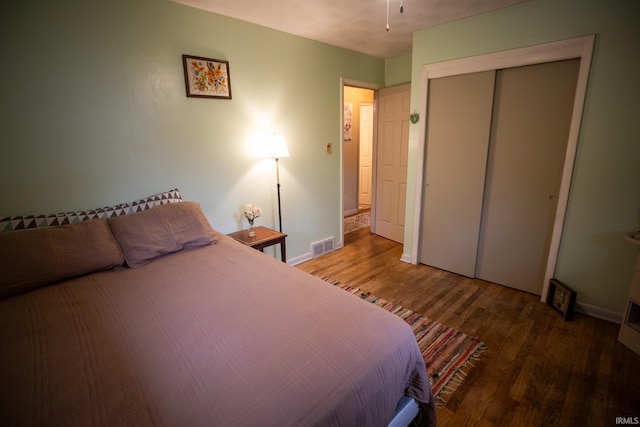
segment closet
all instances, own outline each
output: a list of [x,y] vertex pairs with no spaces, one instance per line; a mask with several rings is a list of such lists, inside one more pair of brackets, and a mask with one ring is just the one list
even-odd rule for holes
[[579,58],[430,79],[427,103],[425,163],[418,262],[471,277],[478,278],[540,295],[542,291],[571,123],[580,59]]

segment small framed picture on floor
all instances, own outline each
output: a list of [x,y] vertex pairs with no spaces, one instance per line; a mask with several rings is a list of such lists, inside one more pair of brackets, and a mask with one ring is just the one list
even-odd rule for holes
[[558,280],[551,278],[546,301],[551,307],[562,315],[565,321],[571,320],[575,304],[576,296],[576,292]]

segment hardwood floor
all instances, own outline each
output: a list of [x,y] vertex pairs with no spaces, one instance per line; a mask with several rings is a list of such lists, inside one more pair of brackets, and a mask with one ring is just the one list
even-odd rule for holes
[[298,265],[301,270],[324,276],[366,289],[376,295],[421,313],[432,319],[456,328],[485,342],[487,348],[461,387],[450,396],[445,406],[438,408],[438,426],[615,426],[617,417],[640,417],[640,357],[617,341],[619,325],[575,313],[572,321],[566,322],[536,296],[480,280],[468,278],[422,265],[413,265],[400,261],[402,245],[374,235],[366,228],[346,235],[344,248]]

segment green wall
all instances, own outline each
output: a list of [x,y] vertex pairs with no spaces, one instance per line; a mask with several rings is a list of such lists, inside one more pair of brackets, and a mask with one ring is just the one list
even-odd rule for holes
[[[640,228],[640,119],[640,80],[637,75],[640,64],[640,2],[633,0],[533,0],[502,10],[428,29],[415,33],[412,60],[412,110],[419,107],[420,76],[422,65],[592,34],[597,34],[568,206],[555,277],[577,290],[579,303],[608,314],[620,314],[623,310],[631,279],[637,248],[623,239],[624,233]],[[405,254],[411,256],[413,214],[415,187],[421,180],[416,175],[416,154],[419,143],[417,126],[412,126],[410,133],[410,154],[405,246]]]
[[[284,230],[288,233],[288,255],[295,258],[310,252],[309,243],[334,235],[341,242],[340,156],[341,132],[341,77],[383,85],[385,61],[162,0],[29,0],[4,4],[0,24],[4,61],[0,77],[0,180],[0,216],[89,209],[128,201],[178,186],[185,199],[199,201],[214,228],[227,233],[247,226],[241,221],[240,210],[248,202],[264,208],[265,214],[257,223],[272,227],[277,216],[274,160],[257,158],[249,148],[256,134],[275,131],[285,135],[291,156],[280,160]],[[233,100],[186,98],[181,54],[229,60]],[[333,155],[325,154],[325,145],[334,143]]]
[[393,58],[385,60],[385,87],[390,87],[404,84],[411,83],[411,75],[412,71],[411,64],[412,56],[409,55]]

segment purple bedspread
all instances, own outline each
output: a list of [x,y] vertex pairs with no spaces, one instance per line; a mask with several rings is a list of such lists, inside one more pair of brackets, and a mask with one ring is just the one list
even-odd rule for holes
[[213,245],[165,256],[139,268],[96,273],[32,291],[0,301],[0,412],[4,425],[141,426],[384,426],[392,418],[397,400],[406,394],[425,404],[431,401],[431,393],[424,363],[410,327],[402,319],[305,273],[240,244],[218,232],[219,242]]

